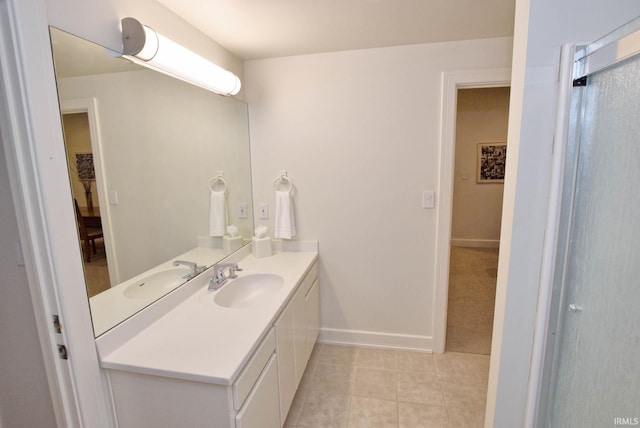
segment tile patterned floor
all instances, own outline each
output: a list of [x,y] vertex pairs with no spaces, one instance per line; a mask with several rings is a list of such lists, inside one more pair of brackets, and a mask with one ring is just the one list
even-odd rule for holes
[[428,427],[465,428],[483,427],[489,364],[489,355],[483,355],[456,353],[432,354],[414,352],[317,344],[311,358],[285,423],[285,427],[318,428],[416,428]]

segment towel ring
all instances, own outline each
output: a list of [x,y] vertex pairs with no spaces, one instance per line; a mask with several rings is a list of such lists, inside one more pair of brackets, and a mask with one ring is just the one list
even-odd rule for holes
[[210,181],[210,187],[211,191],[220,192],[226,192],[227,190],[227,183],[225,179],[221,176],[217,176]]
[[278,185],[281,184],[286,184],[287,188],[285,190],[281,190],[287,192],[291,192],[293,185],[291,181],[287,176],[283,174],[278,177],[274,180],[274,190],[278,192]]

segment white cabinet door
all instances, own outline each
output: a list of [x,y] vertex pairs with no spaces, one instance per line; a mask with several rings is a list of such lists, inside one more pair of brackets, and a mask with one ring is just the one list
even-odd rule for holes
[[275,354],[265,367],[254,388],[245,402],[243,407],[236,416],[236,428],[279,428],[282,426],[280,418],[279,405],[279,397],[276,392],[278,389],[278,375]]
[[307,344],[306,355],[306,359],[308,360],[315,345],[320,329],[320,295],[319,291],[318,280],[316,279],[307,294],[305,299],[306,321],[306,332],[307,336],[306,339]]
[[283,422],[287,415],[295,394],[297,386],[295,378],[295,360],[294,337],[294,314],[293,305],[288,304],[280,315],[275,324],[276,334],[276,350],[278,369],[278,379],[280,395],[280,411]]
[[312,349],[319,331],[319,299],[317,283],[317,270],[306,277],[278,318],[274,325],[276,329],[276,351],[278,367],[278,383],[280,387],[280,412],[283,423],[286,418],[298,387],[303,375]]
[[293,331],[294,335],[293,339],[295,356],[295,381],[296,389],[299,384],[305,371],[307,360],[307,342],[305,296],[305,289],[300,288],[293,297],[290,304],[293,308],[293,317],[294,327]]

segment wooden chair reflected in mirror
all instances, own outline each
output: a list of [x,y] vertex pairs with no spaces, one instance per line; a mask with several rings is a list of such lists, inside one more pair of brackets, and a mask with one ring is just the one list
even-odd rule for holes
[[103,237],[102,225],[98,206],[94,207],[90,210],[86,209],[84,211],[80,208],[76,199],[74,197],[74,202],[80,238],[83,250],[84,261],[88,264],[91,260],[91,254],[97,254],[95,240]]

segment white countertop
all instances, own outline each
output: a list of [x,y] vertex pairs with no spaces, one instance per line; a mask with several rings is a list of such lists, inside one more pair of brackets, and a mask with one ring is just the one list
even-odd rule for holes
[[[103,368],[127,371],[202,382],[231,385],[250,357],[264,335],[268,330],[318,256],[317,247],[315,251],[278,252],[270,257],[257,259],[250,254],[237,262],[244,271],[238,273],[239,277],[253,273],[272,273],[282,276],[284,284],[274,295],[248,308],[224,308],[213,303],[214,292],[207,292],[206,283],[188,298],[127,341],[101,357],[101,364]],[[200,277],[212,276],[207,272]]]

